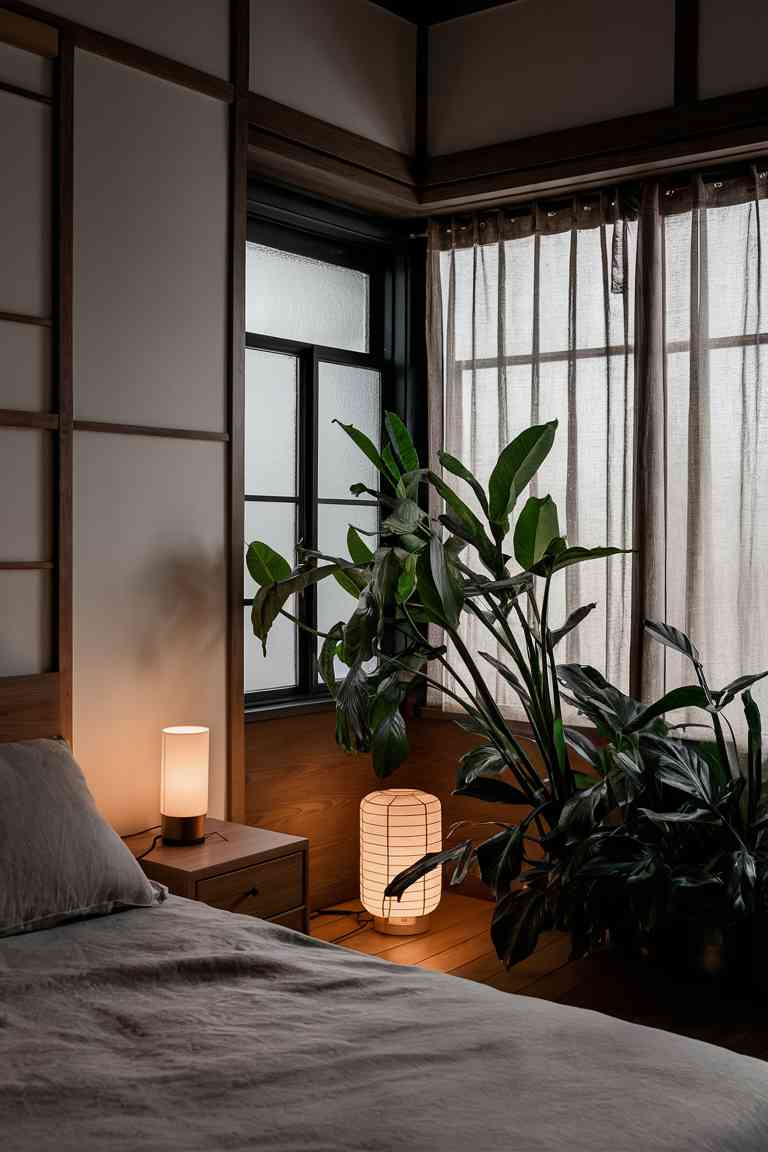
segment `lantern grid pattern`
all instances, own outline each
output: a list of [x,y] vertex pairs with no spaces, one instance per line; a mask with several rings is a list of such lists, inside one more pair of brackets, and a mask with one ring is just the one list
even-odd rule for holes
[[426,916],[438,906],[441,897],[442,869],[438,867],[407,889],[400,900],[384,896],[385,887],[399,873],[427,853],[440,851],[442,844],[441,809],[439,800],[431,795],[415,789],[390,789],[369,794],[362,800],[360,808],[360,896],[363,906],[371,915],[392,920]]

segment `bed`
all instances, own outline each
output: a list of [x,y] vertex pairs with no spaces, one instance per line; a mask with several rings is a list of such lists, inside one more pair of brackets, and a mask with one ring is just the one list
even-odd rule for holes
[[171,896],[153,907],[129,910],[0,940],[0,1144],[5,1152],[163,1152],[167,1149],[357,1152],[368,1150],[551,1152],[565,1147],[572,1152],[764,1152],[768,1145],[768,1065],[724,1050],[588,1012],[506,994],[458,978],[386,964],[260,921]]

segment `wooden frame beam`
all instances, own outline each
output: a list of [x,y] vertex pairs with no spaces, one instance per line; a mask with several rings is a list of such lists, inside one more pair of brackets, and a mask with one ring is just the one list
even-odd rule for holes
[[227,696],[227,813],[229,819],[244,823],[246,812],[245,723],[243,589],[243,563],[245,468],[244,453],[245,375],[245,272],[247,221],[250,13],[249,0],[230,0],[230,72],[234,95],[230,110],[229,170],[228,411],[229,446],[228,453],[227,617],[228,621]]
[[59,47],[57,29],[48,24],[2,7],[0,11],[0,41],[44,57],[52,59],[58,55]]
[[233,87],[231,83],[211,74],[114,36],[96,31],[81,24],[19,0],[6,0],[5,11],[17,18],[26,18],[33,22],[40,22],[43,27],[47,25],[54,36],[68,35],[73,47],[99,55],[118,63],[146,72],[215,99],[230,103],[233,98]]

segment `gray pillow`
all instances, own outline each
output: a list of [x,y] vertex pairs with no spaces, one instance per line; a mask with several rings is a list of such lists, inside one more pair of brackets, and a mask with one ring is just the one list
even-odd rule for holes
[[63,922],[129,907],[150,906],[164,896],[164,891],[147,879],[126,845],[99,814],[80,769],[63,740],[36,740],[0,745],[0,937],[47,928]]

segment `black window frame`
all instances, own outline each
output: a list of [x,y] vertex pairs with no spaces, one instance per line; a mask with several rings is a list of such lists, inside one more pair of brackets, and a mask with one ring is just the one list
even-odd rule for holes
[[[413,331],[411,277],[412,255],[407,222],[383,221],[263,184],[249,189],[248,241],[366,272],[369,277],[369,350],[365,354],[245,331],[245,348],[286,353],[298,357],[297,485],[296,498],[278,498],[245,492],[246,502],[291,502],[297,507],[297,538],[308,547],[316,547],[318,510],[321,504],[349,505],[351,511],[362,504],[375,505],[375,500],[318,499],[318,365],[325,362],[372,369],[381,373],[380,410],[382,421],[385,410],[396,410],[420,437],[412,416],[412,341]],[[297,627],[297,684],[288,687],[246,692],[244,702],[247,717],[332,705],[332,700],[317,671],[317,638]],[[311,587],[300,597],[299,620],[311,627],[317,627],[317,590]],[[417,273],[414,285],[423,286]],[[243,596],[244,607],[253,601]]]

